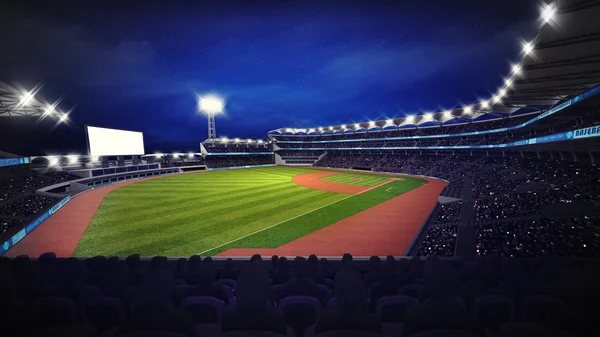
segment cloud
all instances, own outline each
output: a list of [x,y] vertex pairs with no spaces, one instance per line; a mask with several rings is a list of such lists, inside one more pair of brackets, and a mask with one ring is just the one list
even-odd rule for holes
[[47,81],[66,81],[75,86],[91,87],[97,89],[114,90],[114,95],[141,96],[173,95],[190,86],[186,81],[174,79],[160,70],[158,54],[148,41],[124,39],[116,42],[108,42],[95,38],[92,32],[76,25],[64,25],[20,17],[13,17],[0,23],[2,31],[18,31],[18,34],[3,34],[0,40],[4,50],[11,50],[11,53],[0,53],[0,62],[11,65],[10,69],[6,70],[4,76],[18,78],[28,73]]

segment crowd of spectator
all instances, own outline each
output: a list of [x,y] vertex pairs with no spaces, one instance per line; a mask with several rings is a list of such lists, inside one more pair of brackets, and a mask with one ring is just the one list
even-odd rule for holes
[[22,222],[22,220],[17,218],[0,218],[0,237],[3,237],[4,233],[5,233],[11,229],[11,228],[20,226]]
[[458,201],[441,204],[439,206],[439,210],[436,215],[432,222],[433,225],[437,225],[455,222],[460,219],[460,213],[462,205],[462,201]]
[[37,214],[55,204],[58,200],[57,198],[36,194],[28,194],[15,199],[8,203],[0,204],[0,216],[7,217],[30,217]]
[[496,254],[513,257],[520,257],[543,256],[548,255],[569,257],[573,256],[582,257],[596,257],[600,255],[600,235],[598,227],[600,219],[583,217],[582,218],[553,220],[543,218],[533,219],[516,219],[500,221],[485,221],[479,222],[475,225],[477,242],[477,251],[478,255]]
[[321,156],[324,152],[325,151],[299,151],[281,150],[276,152],[283,158],[300,157],[317,157]]
[[178,160],[164,161],[161,163],[161,167],[177,167],[196,166],[205,165],[205,160],[201,157],[197,158],[196,158],[189,160]]
[[205,142],[204,146],[206,150],[210,153],[240,153],[263,152],[273,152],[268,146],[248,145],[250,146],[222,145],[218,145],[212,146]]
[[229,167],[248,166],[259,165],[274,164],[274,155],[260,155],[238,156],[231,156],[207,156],[205,159],[206,165],[210,168],[222,168]]
[[[370,168],[384,171],[433,176],[449,180],[452,186],[462,186],[468,181],[472,191],[473,216],[471,220],[479,223],[489,221],[501,221],[519,226],[528,226],[520,217],[542,218],[546,210],[550,210],[559,205],[566,205],[577,202],[589,202],[600,201],[600,167],[588,161],[557,160],[550,158],[538,158],[537,154],[524,153],[523,156],[513,157],[488,156],[484,157],[458,155],[448,156],[428,154],[412,155],[407,153],[393,154],[381,154],[329,152],[317,164],[317,166],[348,168]],[[452,231],[439,229],[432,225],[432,232],[429,236],[428,242],[431,247],[436,239],[442,245],[456,240]],[[568,247],[576,247],[580,241],[573,235]],[[548,235],[554,234],[553,226],[543,226]],[[440,221],[434,219],[436,225],[457,220]],[[574,226],[573,231],[584,231],[582,226]],[[600,226],[591,235],[600,236]],[[565,250],[543,250],[556,254]],[[555,224],[567,223],[572,220],[555,221]],[[542,254],[541,247],[531,254]],[[573,249],[572,254],[577,255],[584,253]],[[598,219],[594,219],[590,222],[599,223]],[[590,156],[586,154],[578,157],[583,158]],[[494,247],[487,249],[496,252]],[[456,212],[460,209],[457,203]]]
[[363,132],[351,133],[351,132],[331,134],[313,135],[272,135],[276,141],[318,141],[339,140],[354,139],[377,138],[417,136],[424,136],[450,134],[488,130],[512,126],[525,122],[536,115],[528,115],[469,123],[460,123],[438,126],[420,127],[422,128],[410,127],[404,127],[397,130],[391,129],[380,131],[371,129],[369,132]]
[[253,330],[289,335],[289,331],[300,337],[314,329],[314,334],[344,330],[335,336],[346,336],[353,330],[407,337],[416,333],[441,329],[466,331],[476,336],[562,336],[566,333],[586,337],[595,326],[593,310],[589,310],[589,300],[599,296],[597,262],[588,260],[502,259],[496,256],[447,262],[436,257],[405,259],[371,257],[368,262],[355,261],[348,253],[338,262],[311,256],[307,259],[298,256],[292,261],[274,256],[267,263],[257,254],[248,261],[215,261],[197,256],[170,261],[163,257],[156,257],[143,262],[135,254],[124,260],[99,256],[91,259],[58,259],[50,252],[35,260],[23,256],[13,260],[4,258],[0,260],[3,313],[3,328],[14,336],[30,335],[43,336],[115,336],[127,333],[158,335],[158,331],[171,332],[190,337]]
[[47,196],[39,195],[35,194],[35,191],[41,188],[73,180],[80,179],[81,177],[65,172],[47,172],[41,173],[26,168],[14,167],[0,170],[0,238],[11,229],[20,226],[31,218],[46,210],[57,202],[59,199]]
[[433,225],[428,228],[426,235],[421,244],[417,253],[418,256],[427,256],[432,255],[449,257],[454,256],[454,251],[455,249],[458,231],[458,224],[449,224],[448,223],[441,225]]

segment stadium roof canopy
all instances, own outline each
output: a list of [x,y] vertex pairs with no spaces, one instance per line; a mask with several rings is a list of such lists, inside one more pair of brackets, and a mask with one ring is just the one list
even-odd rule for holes
[[577,95],[600,83],[600,19],[600,2],[583,0],[562,0],[557,8],[556,18],[549,24],[544,24],[540,29],[536,38],[531,57],[525,57],[521,64],[521,77],[515,80],[511,91],[504,103],[510,105],[553,105],[569,97]]
[[7,84],[0,82],[0,117],[27,116],[43,116],[45,109],[45,105],[38,101],[35,97],[34,92],[20,91]]
[[392,130],[406,128],[439,126],[476,121],[490,120],[529,113],[536,113],[586,91],[600,83],[600,15],[600,1],[580,0],[561,0],[540,7],[540,28],[534,41],[524,41],[520,62],[512,65],[511,73],[504,81],[504,86],[488,99],[453,110],[432,112],[386,120],[368,121],[352,124],[306,128],[282,128],[270,131],[269,134],[335,134],[362,132],[373,130]]

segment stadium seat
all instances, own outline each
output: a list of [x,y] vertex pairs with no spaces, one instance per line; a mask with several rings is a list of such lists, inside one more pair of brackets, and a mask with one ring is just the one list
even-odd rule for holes
[[424,290],[424,286],[420,284],[409,284],[411,285],[406,285],[402,286],[399,290],[400,294],[405,296],[409,296],[418,300],[421,300]]
[[34,337],[94,337],[98,336],[98,331],[91,326],[87,325],[67,325],[63,326],[57,326],[37,331],[29,336]]
[[304,330],[310,326],[316,324],[321,312],[321,303],[315,298],[307,296],[289,296],[282,299],[279,303],[279,310],[282,312],[286,325],[295,331],[296,336],[301,335]]
[[286,336],[275,332],[267,331],[251,330],[248,330],[244,331],[234,331],[228,332],[221,334],[221,337],[286,337]]
[[37,300],[34,304],[33,311],[37,321],[37,327],[40,328],[66,325],[75,323],[78,318],[78,306],[73,300],[61,297],[47,297]]
[[574,337],[569,333],[564,331],[552,329],[548,327],[534,323],[528,322],[511,322],[504,324],[501,328],[501,332],[503,337],[529,337],[533,336],[556,337]]
[[181,305],[181,309],[192,317],[195,323],[196,333],[199,336],[216,337],[220,336],[223,313],[225,309],[225,305],[221,300],[211,297],[194,296],[184,299]]
[[484,327],[496,330],[499,329],[502,324],[509,322],[514,318],[515,304],[513,300],[502,296],[494,295],[475,298],[471,307],[474,315]]
[[369,331],[353,330],[334,330],[336,331],[331,331],[323,332],[316,334],[315,337],[382,337],[382,335],[374,332]]
[[418,303],[417,299],[407,296],[398,295],[396,296],[387,296],[379,299],[375,305],[375,314],[380,318],[382,325],[382,332],[384,336],[400,336],[402,333],[404,318],[407,310]]
[[82,308],[83,316],[86,323],[94,327],[99,331],[103,331],[111,327],[118,326],[124,323],[127,319],[127,308],[125,303],[121,299],[110,297],[93,297],[86,301]]
[[117,335],[119,336],[117,337],[188,337],[185,335],[180,333],[165,331],[138,331],[136,332],[131,332]]
[[235,280],[227,279],[219,279],[217,282],[231,289],[235,290],[237,284]]
[[520,319],[526,321],[540,323],[547,321],[547,318],[555,311],[560,308],[563,304],[562,302],[551,296],[545,295],[534,295],[526,298],[522,301],[520,313]]
[[411,334],[409,337],[479,337],[475,333],[468,331],[460,330],[440,329],[431,330],[423,331]]

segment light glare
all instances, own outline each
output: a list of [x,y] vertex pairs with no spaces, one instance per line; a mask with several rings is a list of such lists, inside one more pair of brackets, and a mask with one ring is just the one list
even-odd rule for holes
[[21,99],[19,105],[24,106],[28,106],[32,99],[33,99],[34,95],[32,92],[25,92],[21,97]]
[[472,107],[470,106],[466,106],[464,107],[463,108],[463,114],[471,114],[472,112]]
[[485,100],[481,100],[483,101],[480,101],[480,108],[483,109],[487,109],[489,106],[489,102]]
[[511,70],[514,75],[519,75],[521,72],[521,66],[518,64],[513,64]]
[[542,10],[541,16],[543,21],[546,23],[548,23],[551,21],[553,21],[556,14],[556,9],[554,5],[552,4],[547,4]]
[[534,47],[533,43],[529,42],[525,42],[523,46],[523,51],[525,55],[528,55],[533,51]]
[[52,156],[54,157],[50,157],[48,158],[49,162],[49,165],[52,166],[57,166],[59,162],[59,161],[58,157]]
[[198,103],[198,107],[200,111],[208,114],[215,114],[223,112],[224,103],[222,99],[216,96],[210,95],[212,96],[207,96],[200,98]]

